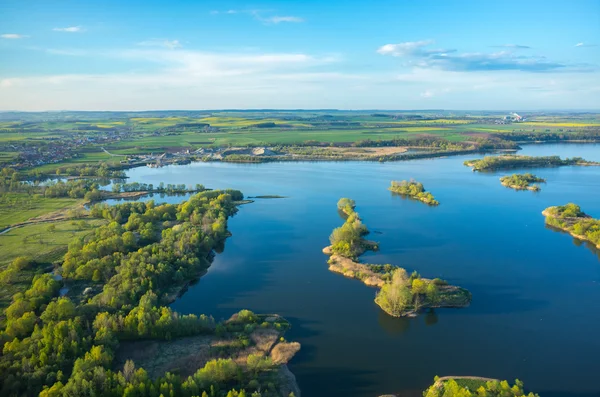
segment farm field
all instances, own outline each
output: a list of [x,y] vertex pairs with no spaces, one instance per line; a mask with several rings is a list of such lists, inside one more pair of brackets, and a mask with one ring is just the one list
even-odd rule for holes
[[525,114],[525,119],[513,120],[515,114],[499,112],[446,112],[442,111],[394,112],[324,111],[225,111],[115,112],[6,113],[0,114],[0,161],[3,167],[14,167],[38,174],[53,174],[58,167],[105,162],[115,165],[131,156],[194,151],[200,148],[258,147],[307,145],[342,146],[364,141],[416,140],[421,138],[434,139],[457,143],[471,144],[481,139],[519,140],[521,136],[529,140],[544,139],[544,135],[560,134],[560,139],[600,139],[600,114],[587,113],[559,114]]

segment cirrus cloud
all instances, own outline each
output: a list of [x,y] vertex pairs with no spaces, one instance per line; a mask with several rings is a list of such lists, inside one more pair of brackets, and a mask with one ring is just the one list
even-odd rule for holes
[[[592,69],[587,65],[570,65],[565,63],[550,61],[541,56],[530,56],[516,55],[513,51],[507,50],[490,53],[479,52],[465,53],[460,53],[456,50],[438,49],[431,49],[427,48],[435,42],[431,40],[422,40],[424,41],[406,42],[384,45],[378,48],[377,53],[406,59],[409,65],[422,68],[433,68],[451,71],[506,71],[510,70],[526,72],[544,72],[579,69],[583,71]],[[503,47],[520,49],[526,46],[506,45]]]

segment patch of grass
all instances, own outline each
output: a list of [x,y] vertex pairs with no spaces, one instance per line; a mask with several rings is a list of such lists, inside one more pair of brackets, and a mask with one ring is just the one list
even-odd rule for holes
[[[4,234],[0,235],[0,268],[4,267],[14,259],[20,256],[25,256],[30,258],[37,262],[52,262],[61,258],[66,251],[68,243],[76,237],[92,233],[95,228],[107,222],[103,220],[93,219],[87,220],[82,220],[72,221],[63,221],[48,223],[41,223],[28,225],[12,229]],[[80,223],[86,225],[81,228]]]
[[485,387],[487,381],[478,379],[462,379],[458,378],[460,379],[455,379],[456,382],[459,386],[468,388],[472,391],[476,391],[481,386]]
[[31,195],[24,193],[5,193],[0,195],[0,230],[13,224],[23,222],[31,218],[51,212],[68,208],[74,206],[82,200],[67,198],[47,198],[37,195]]

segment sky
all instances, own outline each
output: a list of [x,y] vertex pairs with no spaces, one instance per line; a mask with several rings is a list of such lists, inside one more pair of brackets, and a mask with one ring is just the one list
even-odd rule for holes
[[256,1],[124,1],[0,0],[0,110],[158,110],[181,109],[422,109],[479,110],[600,109],[600,0],[568,0],[472,1],[450,0],[392,1],[314,0],[292,1],[274,0]]

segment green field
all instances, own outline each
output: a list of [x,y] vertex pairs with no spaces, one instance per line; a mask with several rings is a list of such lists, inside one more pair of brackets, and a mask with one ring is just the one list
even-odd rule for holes
[[24,193],[4,193],[0,195],[0,229],[18,223],[23,222],[31,218],[39,216],[47,213],[72,207],[82,200],[67,198],[47,198],[37,195],[31,195]]
[[527,114],[525,122],[512,122],[504,119],[510,115],[502,112],[456,112],[434,111],[411,112],[309,111],[165,111],[161,112],[62,112],[58,114],[42,113],[15,113],[10,120],[0,120],[0,163],[7,167],[15,163],[23,151],[39,150],[49,152],[66,147],[68,151],[57,158],[30,161],[20,168],[48,174],[61,166],[72,164],[95,163],[101,161],[117,164],[127,155],[134,155],[192,150],[204,147],[270,146],[315,143],[338,145],[367,140],[413,139],[424,137],[434,137],[454,142],[471,142],[477,138],[497,137],[504,139],[513,134],[596,134],[600,138],[600,114],[587,113]]
[[[83,220],[85,227],[81,228],[78,221],[64,221],[34,224],[16,228],[0,235],[0,268],[4,267],[15,258],[21,256],[26,256],[38,262],[51,262],[60,258],[64,253],[69,242],[76,236],[86,235],[93,231],[93,227],[97,226],[105,222],[101,220]],[[49,231],[49,225],[54,225],[55,231]]]

